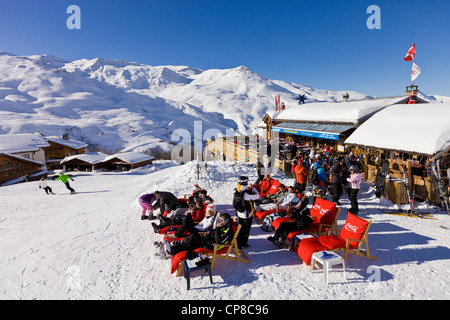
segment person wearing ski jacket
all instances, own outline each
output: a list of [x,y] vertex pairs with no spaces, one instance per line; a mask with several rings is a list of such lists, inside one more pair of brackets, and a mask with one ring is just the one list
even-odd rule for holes
[[40,179],[39,186],[40,190],[42,187],[46,193],[47,194],[53,194],[51,187],[48,186],[47,183],[43,177]]
[[273,183],[274,179],[271,178],[270,174],[266,173],[263,179],[259,184],[258,186],[259,188],[260,197],[261,197],[265,198],[267,195]]
[[332,195],[332,202],[337,203],[335,204],[340,204],[339,201],[343,193],[344,175],[345,170],[344,165],[344,159],[341,157],[337,159],[337,160],[330,170],[331,178],[331,183],[332,187],[331,191]]
[[214,244],[225,244],[229,242],[234,236],[234,232],[232,227],[233,223],[233,220],[229,214],[223,213],[218,216],[217,221],[217,227],[210,231],[209,231],[202,235],[195,233],[189,235],[182,240],[180,244],[173,246],[171,254],[174,255],[182,251],[194,250],[197,248],[203,247],[209,250],[214,250]]
[[321,166],[320,161],[321,161],[320,157],[318,157],[315,162],[312,166],[311,170],[316,170],[316,174],[319,181],[319,182],[315,184],[311,181],[313,196],[313,204],[314,204],[317,197],[325,199],[326,191],[325,186],[326,188],[326,183],[328,183],[327,179],[327,175],[324,168]]
[[[141,220],[149,219],[151,220],[156,218],[152,216],[153,207],[153,203],[155,202],[156,198],[155,194],[153,193],[149,193],[151,194],[145,194],[141,196],[138,200],[142,208]],[[146,215],[147,211],[150,213],[148,217]]]
[[159,208],[160,210],[160,214],[164,216],[164,213],[169,212],[175,209],[180,204],[178,198],[173,194],[169,192],[161,191],[155,191],[154,194],[157,198],[157,201],[153,206],[151,213],[155,210]]
[[348,181],[349,185],[349,199],[351,203],[351,207],[348,211],[354,214],[358,214],[359,208],[358,206],[357,195],[359,191],[362,178],[362,174],[358,172],[357,166],[351,166],[350,169],[350,175],[346,180]]
[[316,161],[313,165],[312,168],[313,170],[317,170],[317,174],[319,179],[319,183],[315,184],[312,183],[312,186],[319,189],[323,189],[325,188],[325,184],[328,178],[324,168],[323,168],[319,162],[320,161]]
[[239,249],[249,247],[248,241],[251,228],[253,220],[253,213],[254,207],[253,201],[258,200],[260,197],[259,193],[253,185],[248,185],[248,177],[244,176],[240,176],[238,180],[238,185],[234,192],[240,193],[243,197],[245,202],[245,210],[241,212],[236,209],[236,213],[238,218],[238,223],[242,226],[238,235],[237,240],[238,245]]
[[75,180],[70,176],[63,173],[61,173],[59,177],[54,180],[57,181],[59,180],[64,183],[67,189],[72,193],[76,192],[75,191],[70,185],[69,181],[68,181],[69,179],[73,181]]
[[273,236],[268,237],[268,240],[272,242],[276,245],[282,248],[290,232],[307,229],[311,225],[313,221],[311,217],[309,209],[307,207],[309,201],[306,196],[307,195],[302,194],[301,199],[297,205],[292,209],[292,214],[289,219],[289,221],[281,222],[278,228]]
[[294,189],[299,193],[305,191],[306,187],[308,172],[302,159],[299,159],[297,164],[294,169],[296,180],[294,185]]

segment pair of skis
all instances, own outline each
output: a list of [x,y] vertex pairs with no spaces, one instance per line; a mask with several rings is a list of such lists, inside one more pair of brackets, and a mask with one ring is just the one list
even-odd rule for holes
[[440,169],[440,160],[438,160],[434,163],[431,163],[432,173],[433,176],[438,189],[440,199],[442,208],[447,211],[448,214],[450,214],[450,208],[448,192],[446,190],[445,184],[442,177],[441,178]]
[[405,186],[406,195],[408,199],[410,208],[408,209],[410,210],[401,210],[403,211],[395,210],[388,210],[384,211],[384,213],[394,215],[404,216],[418,218],[427,219],[431,219],[436,220],[436,218],[429,216],[432,214],[426,213],[420,213],[414,210],[414,196],[411,191],[409,178],[407,170],[406,165],[403,164],[401,167],[403,176],[404,176]]
[[386,195],[388,185],[385,185],[385,181],[389,170],[389,165],[390,165],[388,160],[384,160],[381,171],[377,174],[375,190],[375,194],[377,198],[381,198],[384,195]]

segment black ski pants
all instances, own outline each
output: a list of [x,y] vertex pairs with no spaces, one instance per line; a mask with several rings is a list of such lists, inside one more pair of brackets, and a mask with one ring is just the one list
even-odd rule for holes
[[238,235],[236,240],[237,240],[238,247],[241,248],[248,245],[248,241],[253,220],[252,216],[248,218],[244,218],[238,217],[238,222],[241,226],[241,228]]
[[67,189],[72,192],[74,192],[76,191],[72,188],[71,187],[69,183],[70,182],[65,182],[67,183],[64,183]]
[[349,189],[349,199],[351,203],[351,207],[349,211],[352,213],[357,214],[359,210],[358,204],[357,197],[359,190],[360,189]]

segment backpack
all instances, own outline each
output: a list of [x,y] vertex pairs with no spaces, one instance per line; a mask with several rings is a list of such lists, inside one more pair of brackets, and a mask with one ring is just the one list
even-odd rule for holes
[[272,224],[272,223],[275,219],[279,217],[276,213],[274,213],[265,217],[261,226],[262,231],[271,232],[275,229],[274,228]]
[[244,199],[244,193],[242,192],[240,192],[235,189],[234,195],[233,198],[233,206],[236,211],[241,212],[245,212],[246,210],[246,203]]
[[312,185],[318,185],[320,182],[320,178],[317,171],[318,171],[318,167],[314,167],[310,170],[309,174],[308,179]]

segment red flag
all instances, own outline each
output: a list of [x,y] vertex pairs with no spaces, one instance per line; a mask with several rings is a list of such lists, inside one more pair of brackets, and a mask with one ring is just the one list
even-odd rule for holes
[[415,44],[413,44],[413,45],[409,50],[407,54],[404,59],[404,60],[408,62],[411,61],[415,60]]
[[280,107],[280,95],[279,95],[275,96],[276,111],[278,111]]

